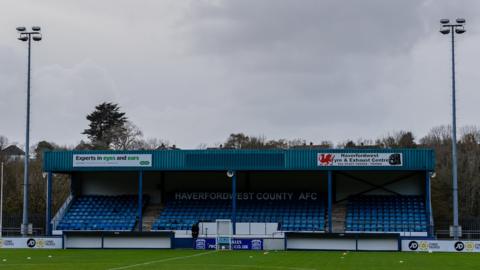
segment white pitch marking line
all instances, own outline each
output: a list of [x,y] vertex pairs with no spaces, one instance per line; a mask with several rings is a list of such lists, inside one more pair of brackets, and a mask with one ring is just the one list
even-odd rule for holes
[[119,270],[126,269],[143,266],[157,263],[166,262],[176,260],[184,259],[189,258],[196,257],[213,253],[218,252],[216,251],[212,251],[208,252],[205,252],[191,255],[175,257],[168,258],[159,260],[151,261],[146,262],[137,264],[130,265],[119,267],[106,269],[109,270]]

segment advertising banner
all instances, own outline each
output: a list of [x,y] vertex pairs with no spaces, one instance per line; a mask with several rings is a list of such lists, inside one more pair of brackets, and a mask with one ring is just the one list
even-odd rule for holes
[[0,248],[25,248],[46,249],[62,249],[62,238],[37,238],[9,237],[7,238],[0,238]]
[[402,251],[417,252],[480,252],[480,241],[465,241],[443,240],[402,240]]
[[201,239],[196,239],[195,242],[194,249],[199,250],[215,250],[216,248],[216,239],[214,238],[203,238]]
[[73,157],[73,167],[152,167],[152,154],[74,154]]
[[[259,239],[257,238],[253,239],[247,238],[236,238],[232,239],[232,249],[235,250],[263,250],[263,239]],[[204,238],[200,239],[196,239],[194,248],[200,250],[212,250],[216,249],[216,239],[214,238]]]
[[235,250],[263,250],[263,239],[241,239],[237,238],[232,240],[232,249]]
[[344,166],[356,167],[357,166],[388,167],[393,166],[403,166],[403,157],[402,153],[317,153],[317,165],[323,167],[327,166],[331,167]]

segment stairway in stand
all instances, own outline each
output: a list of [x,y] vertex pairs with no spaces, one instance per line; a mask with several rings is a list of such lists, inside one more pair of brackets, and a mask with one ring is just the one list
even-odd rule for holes
[[332,233],[344,233],[345,231],[345,223],[347,208],[347,202],[339,202],[341,203],[334,204],[332,208]]
[[143,214],[142,223],[142,231],[151,231],[152,227],[153,224],[155,220],[160,214],[163,209],[163,205],[159,204],[149,204],[145,209]]

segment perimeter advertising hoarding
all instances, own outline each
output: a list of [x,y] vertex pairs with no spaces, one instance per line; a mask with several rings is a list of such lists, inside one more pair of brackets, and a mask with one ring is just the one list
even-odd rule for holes
[[13,237],[7,237],[5,238],[0,238],[0,248],[25,248],[46,249],[62,249],[62,238],[35,238]]
[[317,153],[317,165],[323,167],[356,167],[360,166],[365,167],[396,167],[403,166],[403,157],[402,153]]
[[73,167],[152,167],[152,154],[73,154]]
[[447,240],[402,240],[402,251],[417,252],[480,252],[480,241],[461,241]]
[[[253,238],[235,238],[233,239],[232,240],[232,249],[235,250],[263,250],[263,239]],[[216,239],[214,238],[200,238],[195,240],[195,247],[193,248],[200,250],[212,250],[216,249]]]

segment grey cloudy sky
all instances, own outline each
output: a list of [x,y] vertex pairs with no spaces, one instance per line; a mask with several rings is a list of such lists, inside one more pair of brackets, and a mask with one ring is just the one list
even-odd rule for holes
[[360,1],[318,0],[199,0],[125,1],[113,0],[51,1],[1,0],[0,5],[0,134],[21,145],[24,141],[25,98],[26,88],[26,45],[17,40],[16,26],[41,25],[45,39],[33,47],[32,122],[32,141],[46,140],[72,145],[85,138],[81,133],[87,126],[86,114],[92,111],[95,105],[104,101],[118,102],[131,120],[143,130],[146,137],[164,138],[183,148],[194,148],[203,142],[210,145],[223,142],[230,133],[237,132],[274,138],[301,138],[315,142],[326,140],[338,142],[351,138],[374,138],[398,130],[411,130],[419,137],[425,135],[432,126],[450,123],[450,72],[449,39],[438,32],[440,18],[466,17],[468,33],[458,38],[458,125],[479,125],[480,80],[478,64],[480,59],[480,1],[416,0],[364,0]]

